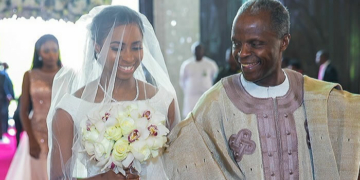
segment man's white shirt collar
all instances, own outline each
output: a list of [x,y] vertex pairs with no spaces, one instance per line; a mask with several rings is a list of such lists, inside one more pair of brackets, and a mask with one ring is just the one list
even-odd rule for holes
[[248,81],[244,78],[243,74],[241,74],[241,82],[246,91],[252,96],[258,98],[271,98],[280,97],[285,95],[289,89],[289,81],[287,76],[285,72],[283,71],[285,75],[285,79],[284,82],[279,85],[275,86],[271,86],[267,87],[260,86],[252,82]]

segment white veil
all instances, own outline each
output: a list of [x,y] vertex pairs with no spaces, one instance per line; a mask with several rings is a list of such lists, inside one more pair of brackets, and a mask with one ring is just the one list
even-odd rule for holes
[[[165,116],[166,126],[170,129],[181,120],[175,90],[171,83],[161,50],[153,29],[146,17],[124,6],[100,6],[94,8],[87,14],[82,16],[75,24],[80,28],[86,28],[87,34],[78,39],[84,39],[84,47],[78,49],[83,55],[82,66],[77,68],[64,67],[56,74],[53,84],[52,101],[47,120],[49,136],[49,142],[48,171],[50,179],[61,179],[86,178],[106,172],[110,169],[96,167],[97,162],[89,156],[85,150],[83,139],[83,127],[93,115],[96,108],[108,107],[112,105],[140,101],[149,103],[152,108]],[[161,155],[156,158],[146,161],[142,164],[141,179],[167,179],[162,166],[162,160]],[[77,58],[72,61],[79,61]]]

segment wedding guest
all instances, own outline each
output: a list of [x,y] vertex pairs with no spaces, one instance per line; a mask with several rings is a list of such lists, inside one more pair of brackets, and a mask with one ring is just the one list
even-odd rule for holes
[[180,85],[184,93],[184,99],[182,112],[182,116],[185,117],[194,107],[196,103],[206,90],[207,91],[213,84],[213,82],[218,72],[218,67],[214,60],[204,56],[204,49],[203,45],[197,42],[192,45],[192,51],[194,56],[184,61],[181,66],[180,71]]
[[0,141],[1,141],[3,133],[7,133],[8,127],[8,118],[9,120],[8,108],[11,101],[15,98],[13,86],[12,82],[7,72],[6,71],[9,67],[7,63],[5,63],[5,62],[0,64],[3,68],[4,69],[0,71]]
[[[46,119],[51,103],[52,85],[55,75],[61,67],[58,41],[56,37],[50,34],[46,34],[39,38],[35,44],[33,59],[31,70],[25,72],[23,80],[20,111],[20,116],[24,130],[25,130],[28,136],[23,139],[26,141],[28,138],[28,142],[20,142],[20,146],[17,151],[7,175],[7,179],[21,179],[46,180],[48,179],[47,172],[48,140],[48,135]],[[29,168],[31,174],[21,173],[18,172],[27,172]],[[32,106],[32,115],[29,114],[30,106]],[[27,162],[29,155],[31,156],[28,164]],[[26,151],[26,155],[20,153]]]
[[331,63],[330,59],[330,55],[328,51],[324,50],[321,50],[317,52],[316,57],[316,63],[320,66],[319,68],[318,75],[318,79],[321,80],[329,82],[338,82],[338,77],[337,72],[335,68]]

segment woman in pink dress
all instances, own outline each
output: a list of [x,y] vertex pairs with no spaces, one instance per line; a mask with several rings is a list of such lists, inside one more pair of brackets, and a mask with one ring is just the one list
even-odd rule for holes
[[[18,173],[11,173],[12,168],[10,168],[7,178],[9,179],[20,178],[19,175],[24,174],[20,179],[29,179],[30,175],[22,172],[19,167],[22,161],[25,165],[27,160],[31,166],[29,167],[32,180],[47,180],[47,167],[48,141],[48,134],[46,120],[51,102],[52,84],[55,75],[61,67],[61,63],[59,53],[59,47],[58,40],[52,35],[48,34],[43,36],[36,42],[33,60],[32,69],[28,71],[24,74],[21,99],[20,114],[23,126],[28,136],[28,142],[20,143],[20,147],[14,158],[11,166],[14,166]],[[32,113],[28,112],[32,103]],[[23,165],[25,171],[29,171],[24,166]],[[19,152],[28,152],[22,154]],[[28,155],[32,156],[30,159]]]

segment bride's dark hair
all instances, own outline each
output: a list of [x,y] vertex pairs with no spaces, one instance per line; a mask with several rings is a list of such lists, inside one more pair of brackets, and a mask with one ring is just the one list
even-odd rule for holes
[[111,6],[104,9],[97,15],[94,18],[91,25],[91,36],[92,38],[97,44],[102,45],[103,41],[110,31],[112,27],[116,27],[120,25],[124,25],[134,23],[138,25],[143,36],[144,28],[143,23],[138,13],[131,9],[127,7],[123,6]]

